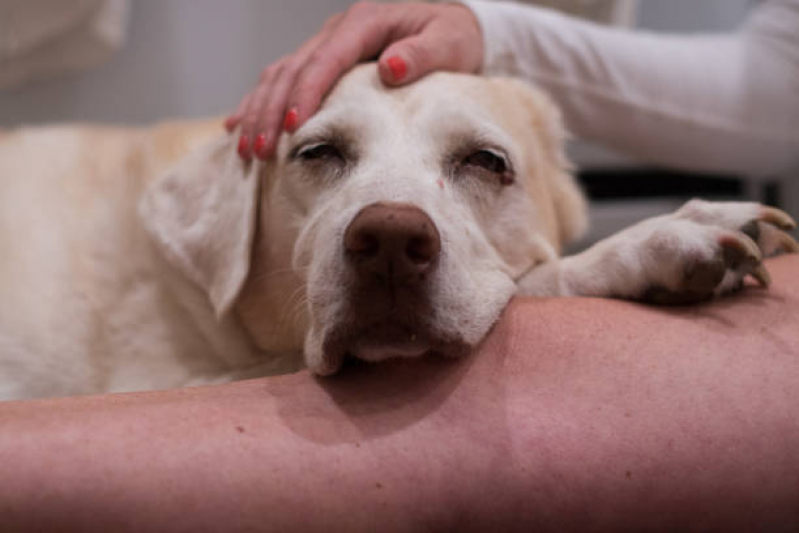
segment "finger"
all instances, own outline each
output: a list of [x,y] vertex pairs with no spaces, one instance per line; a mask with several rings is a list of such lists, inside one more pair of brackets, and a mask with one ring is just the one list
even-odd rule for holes
[[[340,19],[342,15],[334,15],[324,23],[319,33],[304,43],[292,57],[292,59],[284,58],[267,67],[262,73],[255,89],[242,100],[234,113],[225,120],[224,125],[229,132],[242,124],[242,134],[239,141],[239,152],[243,159],[249,160],[251,156],[250,147],[258,153],[265,154],[269,151],[268,139],[277,137],[279,130],[279,121],[271,127],[275,131],[266,132],[266,124],[273,124],[277,121],[273,118],[263,118],[269,108],[268,103],[273,100],[270,93],[269,88],[276,80],[286,78],[279,74],[286,70],[285,65],[298,62],[303,65],[308,57]],[[287,96],[282,94],[282,102],[270,107],[279,109],[277,115],[280,119],[285,111]],[[297,74],[293,74],[289,79],[293,79]]]
[[273,73],[270,77],[261,82],[254,93],[251,103],[242,121],[241,132],[252,143],[251,148],[256,154],[263,151],[263,147],[266,135],[258,126],[259,119],[271,98],[271,94],[275,79],[280,73]]
[[268,100],[262,105],[255,131],[256,131],[255,144],[253,148],[255,155],[264,161],[274,153],[282,128],[283,118],[286,112],[288,99],[297,75],[296,69],[284,69],[284,70],[271,85]]
[[[318,108],[323,98],[340,76],[361,60],[374,56],[382,49],[390,35],[387,29],[392,23],[386,6],[356,6],[360,9],[351,9],[330,34],[326,40],[312,53],[297,80],[296,86],[291,98],[284,126],[287,131],[294,131],[308,119]],[[382,9],[380,17],[373,11],[369,13],[369,9]]]
[[[246,161],[250,161],[249,148],[249,138],[242,134],[241,129],[239,129],[238,150],[240,157]],[[246,115],[247,108],[249,107],[253,94],[251,93],[244,98],[241,105],[244,109],[241,114],[241,118],[237,124],[238,126]]]
[[277,76],[271,82],[271,89],[268,95],[268,100],[262,103],[257,118],[255,129],[255,142],[254,151],[256,156],[264,160],[273,154],[281,133],[290,95],[302,68],[307,64],[308,60],[315,50],[326,40],[337,17],[335,17],[325,24],[325,29],[304,44],[298,51],[294,53]]
[[263,71],[258,85],[251,95],[240,125],[240,136],[238,148],[239,154],[244,160],[249,161],[252,156],[253,143],[255,142],[255,127],[260,110],[264,107],[273,78],[277,75],[281,66],[278,64],[274,64]]
[[440,31],[435,25],[431,25],[420,33],[396,42],[387,47],[382,53],[378,62],[378,67],[381,78],[386,85],[401,85],[412,82],[433,71],[439,70],[456,71],[467,71],[467,62],[461,55],[461,48],[453,43],[451,37],[448,33]]

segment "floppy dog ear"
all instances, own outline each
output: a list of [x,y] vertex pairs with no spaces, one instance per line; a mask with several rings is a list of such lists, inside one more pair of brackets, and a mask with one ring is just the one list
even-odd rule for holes
[[527,85],[525,88],[540,136],[545,157],[546,171],[542,173],[547,181],[548,190],[552,200],[557,227],[557,246],[561,249],[581,236],[587,228],[587,207],[584,195],[573,175],[574,167],[567,157],[565,151],[566,142],[569,138],[560,110],[550,97],[540,89]]
[[257,163],[245,164],[238,156],[231,136],[226,135],[189,155],[168,173],[150,185],[144,193],[140,210],[145,226],[168,261],[207,293],[217,317],[224,315],[234,303],[249,272],[252,247],[255,231],[261,165]]

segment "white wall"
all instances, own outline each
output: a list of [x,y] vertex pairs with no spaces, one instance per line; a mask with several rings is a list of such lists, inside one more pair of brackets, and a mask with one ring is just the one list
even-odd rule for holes
[[[351,2],[347,0],[296,0],[279,2],[270,0],[133,0],[128,44],[109,64],[94,71],[63,76],[52,81],[32,83],[10,92],[0,92],[0,126],[58,121],[89,121],[131,123],[144,123],[172,117],[206,116],[230,111],[254,83],[260,70],[271,61],[292,50],[316,31],[327,16],[345,9]],[[639,19],[641,26],[661,30],[693,31],[705,28],[723,29],[735,26],[752,0],[639,0]]]
[[94,71],[66,75],[51,81],[32,83],[10,92],[0,93],[0,125],[67,120],[141,123],[172,117],[202,116],[221,113],[231,109],[253,84],[263,66],[291,51],[317,30],[328,16],[346,8],[351,2],[347,0],[298,0],[286,1],[242,0],[133,0],[128,44],[109,64]]
[[642,27],[660,31],[676,31],[685,32],[708,31],[721,31],[736,27],[744,17],[747,10],[756,4],[758,0],[639,0],[638,25]]

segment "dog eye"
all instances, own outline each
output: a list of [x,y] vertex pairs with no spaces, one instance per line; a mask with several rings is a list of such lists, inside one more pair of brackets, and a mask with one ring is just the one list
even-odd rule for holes
[[321,142],[317,142],[301,147],[296,153],[296,157],[308,161],[331,160],[344,160],[344,156],[337,147],[332,144]]
[[471,154],[464,159],[463,164],[477,166],[489,171],[496,173],[502,173],[506,171],[507,166],[503,157],[489,150],[480,150]]
[[462,164],[465,166],[472,166],[499,175],[501,184],[506,185],[513,183],[513,177],[509,165],[505,156],[493,150],[487,149],[482,149],[474,152],[463,159]]

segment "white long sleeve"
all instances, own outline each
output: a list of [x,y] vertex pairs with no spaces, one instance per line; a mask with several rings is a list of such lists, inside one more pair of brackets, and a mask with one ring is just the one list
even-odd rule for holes
[[703,171],[730,172],[761,176],[782,175],[799,170],[799,0],[770,0],[759,5],[738,32],[726,34],[681,35],[621,30],[574,19],[546,9],[499,2],[465,1],[477,16],[484,35],[484,72],[491,74],[511,74],[526,78],[548,91],[560,105],[569,128],[580,137],[596,141],[640,159],[674,167]]

